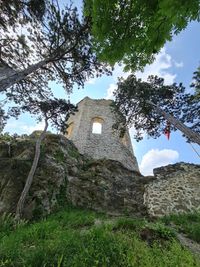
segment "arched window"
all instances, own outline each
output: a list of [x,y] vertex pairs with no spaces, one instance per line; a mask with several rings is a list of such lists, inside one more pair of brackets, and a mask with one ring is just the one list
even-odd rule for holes
[[74,126],[74,124],[75,123],[71,122],[68,127],[67,130],[67,138],[70,138],[72,134]]
[[92,133],[95,134],[102,134],[102,126],[104,121],[102,120],[104,119],[98,118],[93,118],[92,121]]

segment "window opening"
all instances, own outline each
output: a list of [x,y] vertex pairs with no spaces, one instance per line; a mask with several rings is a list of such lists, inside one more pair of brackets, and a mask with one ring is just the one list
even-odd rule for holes
[[97,134],[102,134],[102,124],[98,122],[93,122],[92,129],[92,133]]
[[104,123],[103,119],[102,119],[98,117],[94,118],[92,120],[92,133],[95,134],[102,134],[103,121]]

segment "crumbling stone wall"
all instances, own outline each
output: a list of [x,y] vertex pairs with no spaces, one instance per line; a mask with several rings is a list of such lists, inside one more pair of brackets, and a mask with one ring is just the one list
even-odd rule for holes
[[[139,171],[137,161],[134,155],[130,138],[128,131],[126,133],[126,141],[119,137],[119,132],[113,130],[112,126],[115,122],[114,115],[111,110],[110,105],[113,101],[104,99],[96,100],[90,99],[88,96],[81,101],[79,102],[78,107],[79,111],[70,117],[67,123],[71,126],[73,123],[73,127],[70,127],[70,133],[67,137],[75,144],[81,154],[84,154],[90,156],[95,159],[101,159],[103,158],[115,160],[120,162],[127,168],[131,170]],[[92,126],[95,118],[102,122],[102,134],[96,134],[92,132]]]
[[155,179],[150,183],[146,185],[144,197],[144,203],[147,208],[148,214],[152,216],[159,216],[168,215],[173,213],[192,212],[190,211],[200,210],[200,165],[197,165],[185,163],[179,163],[175,164],[162,167],[158,168],[154,170]]
[[[34,176],[33,182],[26,200],[24,214],[25,218],[29,219],[44,216],[68,204],[78,206],[112,214],[126,214],[131,216],[140,215],[162,216],[173,213],[186,212],[190,212],[194,210],[200,210],[200,166],[192,164],[180,163],[159,168],[154,170],[154,176],[148,177],[144,177],[138,172],[129,170],[117,161],[104,159],[98,160],[82,156],[72,142],[63,136],[51,134],[47,133],[41,148],[41,154],[38,167]],[[34,149],[37,136],[37,132],[28,138],[19,140],[13,139],[10,143],[10,150],[8,142],[0,141],[0,217],[4,212],[11,213],[15,213],[17,202],[24,187],[25,181],[30,170],[34,155]]]
[[[139,215],[146,214],[146,209],[143,203],[144,185],[146,182],[145,178],[139,173],[134,171],[129,170],[120,163],[112,160],[93,160],[80,155],[77,149],[70,140],[61,135],[47,134],[43,142],[41,149],[41,154],[38,167],[35,174],[30,190],[25,202],[24,217],[28,219],[44,216],[68,204],[76,206],[95,210],[112,214],[122,214],[127,213],[131,215],[137,214]],[[0,216],[4,213],[14,213],[16,209],[16,205],[22,191],[33,160],[35,143],[37,135],[33,134],[29,139],[15,140],[11,140],[11,155],[8,154],[8,144],[5,142],[0,142]]]

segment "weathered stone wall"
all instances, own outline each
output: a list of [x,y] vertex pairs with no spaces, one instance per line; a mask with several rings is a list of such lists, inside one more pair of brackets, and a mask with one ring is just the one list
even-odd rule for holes
[[147,185],[146,185],[144,197],[144,203],[147,208],[148,214],[152,216],[160,216],[167,215],[175,213],[189,212],[193,211],[198,210],[200,211],[200,165],[189,164],[185,163],[179,163],[171,165],[154,169],[154,174],[156,179]]
[[[119,136],[119,132],[113,130],[112,126],[115,122],[114,115],[111,110],[110,105],[113,101],[104,99],[98,100],[94,100],[87,97],[77,104],[79,110],[76,114],[71,116],[68,121],[68,124],[73,123],[73,129],[70,136],[68,138],[73,141],[76,146],[81,153],[90,156],[95,159],[100,159],[104,158],[109,159],[116,160],[120,162],[127,168],[131,170],[139,171],[137,161],[134,155],[130,138],[128,131],[126,134],[126,145]],[[94,118],[98,118],[103,121],[102,126],[102,133],[98,134],[92,133],[92,126]]]
[[[119,162],[110,160],[93,160],[80,155],[73,143],[63,136],[59,135],[47,134],[41,149],[41,156],[39,162],[25,205],[24,216],[29,219],[33,217],[44,216],[65,205],[70,204],[103,212],[115,214],[121,214],[126,213],[133,214],[146,214],[146,209],[143,203],[143,199],[145,179],[137,172],[131,171],[127,169]],[[22,191],[33,160],[35,140],[34,135],[32,138],[23,140],[13,140],[9,145],[4,142],[0,142],[0,215],[5,212],[14,213],[19,198]]]
[[143,203],[144,186],[147,182],[147,179],[138,173],[124,168],[122,164],[116,161],[108,160],[92,160],[84,165],[82,170],[69,176],[68,179],[67,195],[71,203],[75,206],[86,207],[98,211],[118,215],[122,214],[137,215],[146,215],[146,208]]
[[[29,219],[33,217],[44,216],[63,206],[70,204],[103,212],[114,214],[143,215],[158,216],[167,215],[172,213],[187,212],[195,210],[200,210],[200,166],[192,164],[180,163],[159,168],[154,170],[154,176],[150,177],[145,177],[135,171],[128,170],[119,161],[101,159],[97,160],[80,155],[73,143],[63,136],[59,135],[47,134],[41,148],[41,155],[36,173],[35,173],[32,185],[25,204],[24,216]],[[23,140],[14,140],[10,142],[10,145],[5,142],[0,142],[0,215],[5,212],[15,212],[17,202],[22,191],[33,160],[34,152],[35,138],[33,134],[30,138]]]

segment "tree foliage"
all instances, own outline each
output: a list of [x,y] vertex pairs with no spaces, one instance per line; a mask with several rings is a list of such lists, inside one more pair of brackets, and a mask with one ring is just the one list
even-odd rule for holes
[[92,22],[92,32],[95,38],[95,50],[101,59],[112,64],[116,62],[123,61],[125,64],[127,69],[140,69],[148,63],[152,62],[154,55],[163,47],[166,42],[171,40],[174,34],[178,34],[181,30],[185,29],[189,22],[195,20],[199,21],[200,17],[200,1],[198,0],[183,1],[177,0],[116,0],[110,1],[112,0],[85,0],[85,16],[90,18]]
[[[131,75],[125,80],[121,79],[118,83],[118,87],[114,93],[115,97],[115,108],[121,112],[122,116],[118,116],[118,126],[122,125],[123,130],[126,123],[123,119],[123,116],[126,117],[128,127],[133,125],[136,132],[135,137],[137,141],[142,140],[144,131],[151,137],[156,138],[163,134],[167,125],[166,119],[172,121],[170,129],[175,132],[180,124],[186,136],[188,131],[192,138],[196,133],[200,133],[200,123],[199,119],[200,115],[200,108],[193,96],[185,92],[185,87],[181,84],[164,85],[164,79],[156,76],[149,76],[148,81],[147,82],[137,79],[135,75]],[[185,126],[182,122],[190,123],[190,128]],[[200,135],[196,134],[199,141],[200,139]]]
[[47,88],[50,81],[56,81],[62,84],[69,93],[75,83],[79,86],[83,86],[85,81],[90,77],[97,75],[101,75],[103,72],[110,73],[105,66],[100,64],[97,59],[91,48],[92,44],[90,33],[90,26],[88,20],[80,20],[77,10],[71,6],[67,6],[62,10],[57,6],[48,2],[47,9],[43,21],[35,19],[30,23],[24,24],[25,34],[19,34],[20,24],[15,24],[11,29],[11,35],[4,31],[0,40],[0,91],[8,93],[24,90],[33,90],[39,86],[41,88]]
[[6,29],[10,26],[15,24],[18,19],[23,19],[27,21],[31,21],[33,16],[34,17],[38,19],[42,20],[46,10],[47,0],[3,0],[1,1],[0,2],[0,11],[1,9],[0,16],[0,26]]
[[194,73],[193,77],[193,81],[191,85],[192,89],[193,87],[195,91],[195,97],[199,99],[200,99],[200,65]]
[[195,72],[193,74],[193,80],[191,84],[191,88],[195,91],[194,92],[193,94],[190,94],[190,96],[187,101],[187,107],[183,107],[182,112],[183,115],[182,116],[184,121],[186,121],[190,124],[190,128],[195,131],[199,133],[200,133],[200,65]]
[[72,104],[64,99],[50,98],[44,100],[30,99],[25,103],[23,105],[10,108],[9,113],[12,116],[16,118],[22,113],[27,112],[36,117],[37,121],[42,122],[40,121],[45,120],[51,123],[52,127],[56,128],[59,132],[63,132],[63,134],[66,130],[66,122],[70,114],[75,112],[77,111],[77,107]]
[[[45,5],[45,12],[41,12],[42,16],[42,20],[33,13],[32,9],[28,11],[29,4],[35,2],[30,0],[18,1],[11,0],[1,5],[2,11],[1,16],[11,18],[13,9],[16,13],[13,18],[15,22],[7,24],[9,31],[4,27],[0,27],[0,91],[6,98],[5,102],[14,101],[19,106],[30,99],[44,100],[51,96],[51,92],[49,86],[49,82],[54,81],[62,85],[69,94],[76,83],[79,87],[83,87],[86,80],[96,75],[98,76],[104,73],[110,74],[111,73],[105,64],[99,64],[96,56],[92,50],[92,40],[90,34],[90,22],[86,19],[80,19],[76,8],[69,5],[61,9],[56,1],[42,1]],[[17,16],[18,9],[20,9],[21,15]]]
[[45,101],[40,101],[32,99],[29,99],[28,103],[24,103],[21,107],[14,107],[10,109],[10,113],[16,118],[21,112],[29,112],[34,115],[36,115],[40,122],[43,118],[45,122],[44,129],[39,136],[36,142],[35,149],[35,153],[32,165],[29,173],[26,180],[25,185],[18,201],[15,217],[18,221],[22,217],[25,200],[31,186],[34,176],[35,172],[37,168],[40,156],[40,152],[41,144],[45,137],[49,124],[49,122],[60,131],[64,132],[66,129],[66,121],[71,113],[75,112],[78,108],[63,99],[59,99],[53,98],[55,99],[48,99]]

